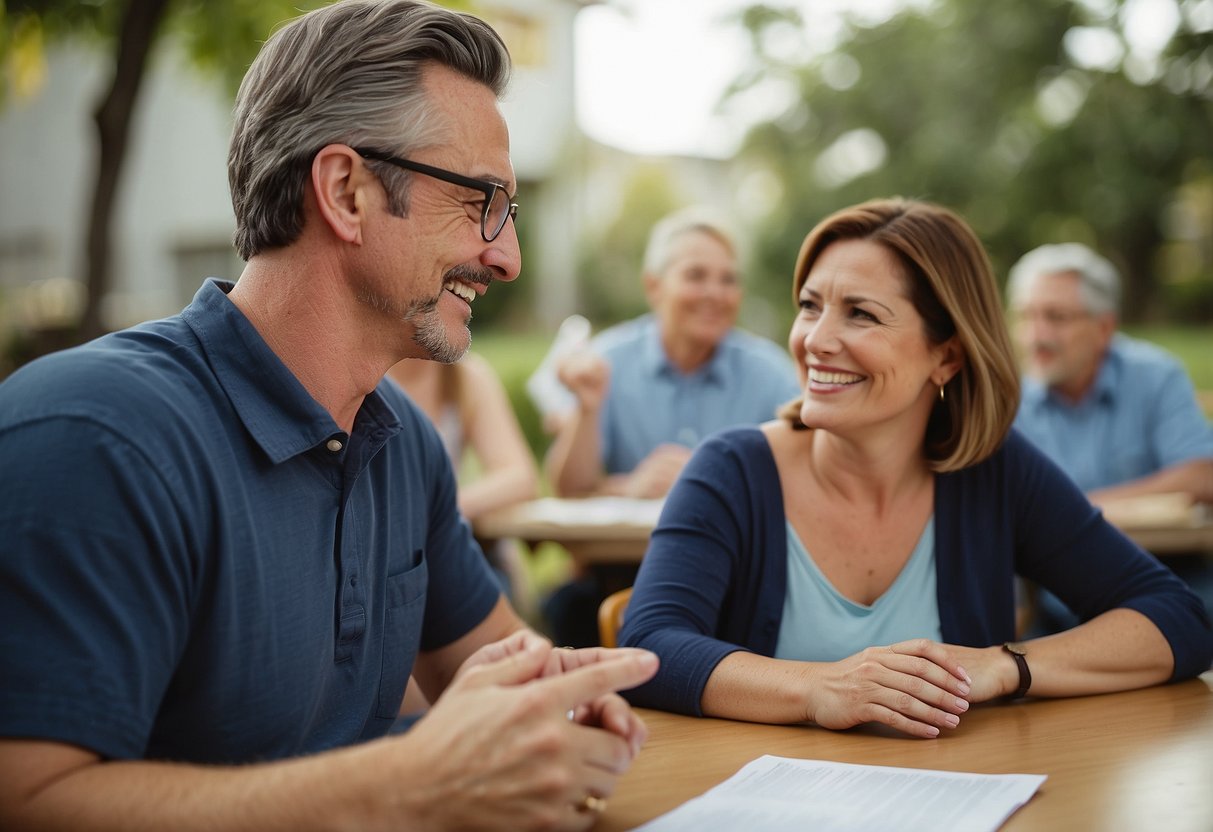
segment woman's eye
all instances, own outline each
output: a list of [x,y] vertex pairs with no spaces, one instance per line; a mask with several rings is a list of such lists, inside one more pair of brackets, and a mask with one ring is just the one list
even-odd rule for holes
[[812,299],[801,298],[798,303],[801,310],[808,311],[813,311],[817,309],[817,305]]
[[860,308],[853,308],[852,313],[853,316],[878,323],[880,321],[872,313]]

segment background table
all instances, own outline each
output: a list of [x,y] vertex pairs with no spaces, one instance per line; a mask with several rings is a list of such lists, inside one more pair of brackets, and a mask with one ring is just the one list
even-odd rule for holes
[[[662,501],[614,498],[562,499],[544,498],[491,513],[479,519],[475,525],[476,535],[483,539],[517,538],[533,546],[542,542],[554,542],[564,546],[582,563],[638,563],[644,555],[650,534],[659,517]],[[1182,505],[1171,494],[1124,501],[1105,510],[1106,516],[1142,547],[1161,557],[1171,554],[1199,552],[1213,553],[1213,514],[1205,508]]]
[[986,773],[1024,773],[1049,775],[1036,796],[1007,821],[1004,830],[1041,832],[1085,830],[1165,830],[1169,832],[1207,832],[1213,829],[1213,675],[1212,671],[1197,680],[1125,693],[1061,700],[1034,700],[1013,704],[986,704],[963,716],[960,727],[935,740],[910,739],[879,728],[863,728],[840,732],[808,726],[774,726],[696,718],[641,710],[652,734],[634,765],[621,780],[594,832],[622,832],[664,813],[728,778],[747,762],[763,754],[854,763]]
[[650,534],[658,519],[663,501],[603,497],[578,499],[543,498],[489,513],[475,522],[475,534],[482,539],[517,538],[532,547],[542,542],[554,542],[564,546],[580,563],[639,563],[646,550]]

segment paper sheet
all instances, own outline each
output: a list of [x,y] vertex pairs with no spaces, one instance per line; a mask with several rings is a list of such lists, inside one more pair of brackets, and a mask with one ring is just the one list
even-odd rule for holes
[[750,762],[728,780],[670,812],[638,828],[635,832],[682,832],[692,830],[743,830],[753,832],[795,829],[855,832],[913,831],[992,832],[1034,795],[1047,776],[1022,774],[995,775],[863,765],[784,758],[767,755]]
[[557,526],[569,525],[586,526],[637,526],[647,530],[656,525],[662,506],[662,500],[618,497],[593,497],[574,501],[551,498],[542,498],[526,504],[519,512],[525,512],[526,519],[532,522],[545,522]]

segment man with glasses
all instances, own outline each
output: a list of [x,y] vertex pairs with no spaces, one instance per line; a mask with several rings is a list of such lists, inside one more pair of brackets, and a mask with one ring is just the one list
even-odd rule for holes
[[[1157,346],[1117,333],[1121,281],[1114,265],[1084,245],[1071,243],[1042,246],[1024,255],[1009,272],[1007,294],[1025,373],[1015,426],[1059,464],[1097,505],[1123,497],[1181,491],[1200,501],[1213,502],[1213,429],[1202,413],[1191,382],[1178,360]],[[1168,557],[1165,562],[1190,582],[1212,607],[1213,571],[1199,554],[1188,557]],[[1039,598],[1041,631],[1057,631],[1079,623],[1054,597],[1044,594]]]
[[[229,160],[238,249],[248,264],[236,284],[209,279],[181,315],[136,327],[31,363],[0,385],[0,671],[0,829],[582,829],[591,826],[645,737],[644,726],[614,691],[648,680],[657,664],[646,651],[560,651],[523,626],[500,592],[456,507],[454,476],[439,436],[418,408],[381,376],[403,357],[453,361],[468,348],[471,307],[479,296],[520,271],[508,134],[496,102],[509,77],[509,57],[499,37],[483,21],[417,0],[348,0],[302,16],[269,38],[240,88]],[[395,721],[410,672],[435,706],[407,732]]]

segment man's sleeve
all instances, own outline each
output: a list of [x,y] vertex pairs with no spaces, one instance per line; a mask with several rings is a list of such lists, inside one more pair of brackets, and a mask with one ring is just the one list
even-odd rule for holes
[[6,473],[0,480],[0,703],[0,735],[55,740],[82,746],[110,758],[141,757],[161,700],[188,634],[192,572],[183,554],[183,528],[172,492],[134,441],[82,418],[56,418],[27,422],[0,430],[0,454]]
[[1203,414],[1190,379],[1181,365],[1174,361],[1166,368],[1154,398],[1154,415],[1150,439],[1161,468],[1201,458],[1213,458],[1213,426]]

